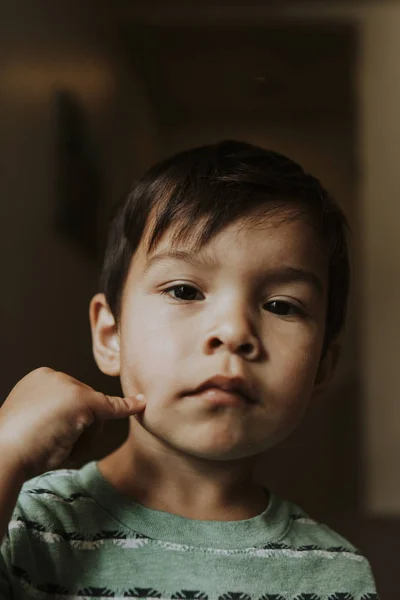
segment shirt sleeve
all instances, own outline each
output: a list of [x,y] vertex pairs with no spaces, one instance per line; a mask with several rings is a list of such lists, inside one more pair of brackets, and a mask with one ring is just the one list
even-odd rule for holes
[[375,578],[370,564],[365,556],[361,567],[356,577],[356,588],[357,592],[354,596],[355,600],[380,600],[376,586]]

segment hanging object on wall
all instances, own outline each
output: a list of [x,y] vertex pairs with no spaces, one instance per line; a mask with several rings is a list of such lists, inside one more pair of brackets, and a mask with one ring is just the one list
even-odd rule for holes
[[101,185],[100,170],[95,146],[89,134],[84,110],[78,98],[68,91],[58,91],[55,98],[56,120],[56,191],[55,226],[58,233],[62,236],[78,246],[82,252],[94,259],[98,258],[99,250],[98,227],[98,216],[101,199]]

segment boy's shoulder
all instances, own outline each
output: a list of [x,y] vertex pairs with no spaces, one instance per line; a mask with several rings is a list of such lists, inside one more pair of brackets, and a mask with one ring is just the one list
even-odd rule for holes
[[[368,558],[357,548],[344,537],[327,525],[312,518],[301,508],[295,503],[284,501],[288,516],[288,526],[286,532],[274,547],[289,559],[294,559],[293,565],[299,562],[307,566],[306,570],[312,573],[316,580],[324,578],[325,574],[329,571],[329,579],[332,578],[331,585],[336,581],[344,585],[348,583],[355,588],[364,589],[365,593],[361,596],[361,600],[378,600],[374,578]],[[341,594],[332,595],[332,599],[338,597],[342,598]],[[353,599],[351,593],[342,595]],[[328,571],[326,565],[330,565]]]
[[17,506],[23,507],[28,505],[44,503],[45,504],[49,501],[63,505],[67,505],[84,500],[90,500],[91,498],[89,494],[80,484],[78,479],[79,469],[59,469],[44,473],[25,482],[22,487],[18,499]]
[[40,532],[49,531],[49,525],[53,532],[69,529],[73,524],[77,527],[83,518],[86,523],[90,522],[99,508],[91,494],[82,485],[80,480],[81,470],[77,469],[59,469],[50,471],[29,480],[23,484],[9,526],[9,531],[15,529],[30,529],[33,533],[40,534]]
[[89,496],[79,484],[77,476],[79,473],[79,469],[57,469],[42,474],[26,481],[22,486],[18,501],[23,502],[29,498],[43,498],[64,501],[68,501],[79,496]]
[[288,528],[285,534],[283,541],[292,548],[296,548],[298,552],[314,551],[332,555],[332,556],[343,554],[355,560],[363,560],[363,557],[359,550],[344,537],[336,531],[326,524],[314,519],[304,510],[298,505],[289,501],[283,501],[287,505],[288,517]]

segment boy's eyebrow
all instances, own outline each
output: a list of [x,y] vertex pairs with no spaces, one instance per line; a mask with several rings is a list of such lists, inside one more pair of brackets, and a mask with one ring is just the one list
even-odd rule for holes
[[203,257],[200,253],[196,253],[192,251],[182,250],[168,250],[153,255],[147,262],[143,272],[144,275],[155,265],[166,260],[176,260],[183,261],[195,267],[209,267],[217,265],[217,261],[205,255]]
[[[280,268],[271,270],[266,274],[266,279],[282,283],[298,281],[311,284],[316,290],[320,296],[324,296],[324,287],[319,277],[313,271],[302,268],[287,266]],[[217,260],[211,258],[201,254],[183,250],[170,250],[158,253],[152,256],[147,262],[143,272],[144,275],[155,265],[167,260],[176,260],[183,261],[195,267],[209,267],[217,265]]]

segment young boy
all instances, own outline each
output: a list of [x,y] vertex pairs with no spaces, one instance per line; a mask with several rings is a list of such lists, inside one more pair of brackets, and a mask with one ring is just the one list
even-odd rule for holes
[[[378,598],[368,561],[343,538],[310,518],[300,509],[254,482],[252,472],[259,455],[286,437],[298,424],[306,410],[328,383],[337,361],[337,337],[344,323],[348,288],[349,269],[344,216],[317,181],[286,157],[240,142],[228,141],[181,153],[149,170],[119,209],[112,222],[103,271],[102,292],[93,298],[90,309],[94,356],[102,373],[120,377],[124,398],[108,397],[64,374],[45,368],[34,371],[16,385],[0,410],[0,510],[3,541],[0,584],[0,599],[57,598],[192,598],[208,600],[372,600]],[[129,437],[113,454],[75,470],[54,470],[68,458],[76,441],[108,419],[130,416]]]

